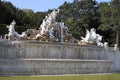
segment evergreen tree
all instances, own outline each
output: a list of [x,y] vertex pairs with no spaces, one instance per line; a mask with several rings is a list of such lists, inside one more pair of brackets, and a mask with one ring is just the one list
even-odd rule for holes
[[[101,26],[100,24],[99,29],[101,29],[104,33],[102,34],[106,37],[106,41],[112,44],[114,43],[119,44],[119,36],[120,24],[120,20],[119,15],[120,17],[120,11],[118,5],[119,7],[120,3],[118,0],[113,0],[110,4],[106,2],[102,3],[99,4],[99,9],[101,17],[100,19],[101,21]],[[119,2],[116,2],[117,1]]]
[[120,45],[119,44],[119,39],[120,33],[119,35],[120,31],[120,17],[119,19],[120,13],[120,0],[112,0],[111,2],[112,10],[113,8],[112,12],[111,16],[112,14],[111,18],[112,16],[111,21],[111,26],[115,27],[112,29],[115,31],[116,35],[116,44]]
[[67,25],[69,29],[74,36],[74,37],[79,38],[80,38],[81,35],[84,35],[85,31],[85,29],[89,29],[95,27],[93,28],[97,28],[99,25],[99,20],[97,10],[96,12],[97,7],[96,6],[97,4],[98,3],[92,0],[79,0],[81,1],[77,0],[74,0],[73,3],[69,3],[65,2],[62,6],[59,7],[61,11],[61,12],[60,16],[62,21],[66,23],[64,24]]

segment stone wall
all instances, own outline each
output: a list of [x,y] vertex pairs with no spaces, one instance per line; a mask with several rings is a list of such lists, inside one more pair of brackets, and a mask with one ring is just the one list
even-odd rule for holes
[[53,43],[44,43],[38,42],[36,43],[16,43],[13,45],[1,45],[0,48],[1,52],[0,54],[0,58],[14,58],[12,59],[17,58],[15,59],[22,58],[38,58],[53,59],[90,59],[105,60],[106,56],[105,55],[104,49],[103,47],[93,46],[78,46],[73,44],[69,44]]
[[73,74],[90,73],[106,73],[110,71],[110,67],[111,63],[109,61],[105,60],[81,60],[77,59],[79,60],[69,59],[0,59],[0,75],[7,75],[11,76],[16,75],[51,75],[68,74]]
[[111,70],[114,72],[120,72],[120,51],[108,50],[106,50],[106,59],[109,60],[113,61],[113,63],[111,67]]

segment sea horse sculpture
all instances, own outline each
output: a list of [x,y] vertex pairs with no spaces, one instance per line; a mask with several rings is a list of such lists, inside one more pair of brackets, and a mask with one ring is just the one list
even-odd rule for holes
[[102,46],[104,44],[101,43],[102,37],[101,35],[97,34],[96,35],[96,31],[93,27],[90,31],[86,29],[86,35],[84,39],[84,37],[80,37],[83,39],[80,41],[88,43],[94,43],[95,42],[98,46]]
[[22,32],[22,34],[19,34],[19,33],[15,31],[14,27],[16,23],[14,19],[11,24],[8,26],[7,27],[9,31],[8,35],[8,39],[11,40],[18,40],[23,38],[27,38],[27,33],[26,32]]

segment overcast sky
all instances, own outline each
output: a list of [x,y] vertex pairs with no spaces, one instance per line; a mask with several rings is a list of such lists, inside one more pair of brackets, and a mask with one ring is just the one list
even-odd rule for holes
[[[31,9],[35,12],[40,11],[47,11],[48,9],[52,9],[57,8],[61,5],[66,1],[69,2],[73,2],[73,0],[6,0],[4,1],[9,1],[15,6],[21,9]],[[110,0],[95,0],[98,2],[110,2]]]

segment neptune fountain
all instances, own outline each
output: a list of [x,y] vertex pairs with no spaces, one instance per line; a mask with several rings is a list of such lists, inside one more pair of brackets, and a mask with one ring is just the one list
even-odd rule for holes
[[[81,37],[82,41],[76,40],[78,41],[76,42],[80,42],[80,46],[75,44],[76,39],[70,34],[67,26],[65,26],[64,22],[57,22],[56,19],[58,12],[59,14],[59,8],[58,10],[54,10],[43,19],[43,21],[39,28],[39,30],[33,29],[28,29],[20,34],[14,29],[16,23],[13,19],[13,22],[8,26],[7,26],[9,33],[7,34],[10,44],[2,43],[2,45],[0,40],[0,75],[6,76],[25,75],[59,75],[68,74],[95,73],[106,73],[111,71],[111,66],[112,62],[108,59],[109,57],[105,55],[109,55],[107,51],[107,43],[106,45],[106,49],[103,49],[105,48],[100,46],[104,45],[101,42],[102,38],[103,37],[98,34],[97,34],[95,29],[93,28],[89,31],[90,30],[86,30],[86,35],[85,37]],[[98,45],[89,45],[87,44],[92,44],[95,43]],[[82,45],[85,43],[87,45]]]

